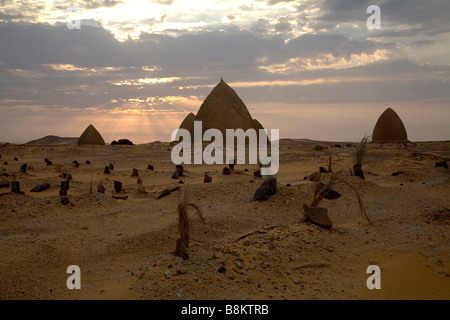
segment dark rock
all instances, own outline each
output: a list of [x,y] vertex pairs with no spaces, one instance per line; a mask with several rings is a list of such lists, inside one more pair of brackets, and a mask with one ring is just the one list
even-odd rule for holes
[[69,180],[64,180],[66,181],[61,181],[61,188],[63,187],[67,190],[71,189],[70,188],[70,185]]
[[48,161],[47,164],[47,166],[51,166],[52,165],[52,161]]
[[262,177],[261,172],[261,170],[259,169],[255,171],[254,170],[253,175],[255,177]]
[[223,175],[230,175],[231,174],[231,170],[227,167],[224,167],[223,170]]
[[335,144],[334,147],[338,148],[342,148],[343,147],[339,144]]
[[48,157],[47,159],[46,157],[44,160],[45,163],[48,163],[49,161]]
[[8,181],[1,181],[0,184],[0,188],[9,188],[10,184],[10,182]]
[[79,167],[79,165],[78,160],[77,162],[76,160],[72,162],[73,166],[77,168]]
[[17,157],[14,157],[14,161],[19,161]]
[[222,265],[217,271],[220,273],[226,273],[227,270],[226,269],[224,265]]
[[360,177],[360,178],[365,180],[364,174],[361,166],[357,165],[354,165],[353,167],[354,171],[354,175]]
[[181,188],[179,187],[174,187],[176,188],[168,189],[167,189],[163,191],[158,195],[157,199],[160,199],[169,195],[173,192],[178,190]]
[[171,193],[169,189],[165,189],[167,190],[163,190],[158,196],[157,199],[160,199],[167,196],[171,194]]
[[153,171],[154,170],[154,166],[149,164],[147,168],[148,170],[152,170]]
[[26,173],[28,165],[26,163],[24,164],[20,167],[20,172],[25,173]]
[[328,173],[327,169],[326,169],[323,167],[319,167],[319,172],[322,173]]
[[114,170],[114,166],[111,162],[109,165],[109,169],[112,170]]
[[97,188],[97,192],[99,193],[103,193],[104,195],[105,191],[105,187],[101,184],[99,184]]
[[2,164],[7,165],[8,165],[8,162],[6,161]]
[[435,167],[442,167],[446,169],[449,169],[447,161],[438,161],[440,162],[436,162]]
[[[324,196],[325,199],[329,200],[333,200],[337,199],[341,197],[341,194],[334,190],[330,188],[329,189],[324,192],[326,192]],[[323,183],[320,183],[320,188],[322,189],[324,185]]]
[[133,142],[127,139],[118,139],[120,140],[116,141],[115,140],[111,142],[111,145],[134,145]]
[[91,165],[91,161],[87,160],[85,163],[88,165]]
[[122,190],[122,182],[121,182],[114,180],[114,190],[118,193],[120,193]]
[[11,191],[14,193],[20,194],[24,194],[25,193],[20,190],[20,183],[17,181],[12,181],[11,184]]
[[204,183],[210,183],[212,182],[212,178],[209,173],[205,173],[204,178]]
[[128,198],[128,196],[120,196],[114,195],[112,196],[114,199],[123,200],[127,200]]
[[184,241],[180,238],[176,241],[176,244],[175,255],[182,258],[184,260],[186,260],[188,258],[187,249]]
[[318,172],[315,172],[313,173],[307,177],[308,180],[313,181],[317,181],[319,174]]
[[392,176],[399,176],[397,175],[404,173],[399,171],[397,172],[392,173]]
[[244,171],[245,172],[249,172],[249,170],[245,168]]
[[174,172],[171,177],[173,179],[178,179],[179,177],[183,177],[183,173],[184,169],[182,165],[176,165],[176,168]]
[[292,185],[289,183],[285,185],[288,187],[290,187]]
[[59,196],[67,196],[67,188],[62,184],[61,183],[61,187],[59,191]]
[[110,174],[110,170],[109,166],[105,166],[104,170],[104,174]]
[[313,148],[313,150],[318,151],[320,151],[324,150],[324,147],[317,145]]
[[30,192],[40,192],[46,190],[50,188],[50,184],[46,183],[44,184],[38,185],[31,189]]
[[185,183],[181,180],[180,179],[178,183],[180,184],[184,184]]
[[305,204],[303,206],[306,216],[306,220],[319,226],[329,229],[332,227],[332,223],[328,215],[328,213],[327,208],[315,207],[312,208]]
[[351,144],[346,144],[346,147],[351,148],[349,147],[353,147],[353,145]]
[[275,194],[277,190],[277,179],[274,177],[269,177],[269,178],[265,180],[262,184],[256,191],[254,195],[254,201],[263,201],[267,200],[270,196]]
[[133,174],[130,176],[135,177],[139,176],[138,170],[134,168],[133,167],[132,173]]

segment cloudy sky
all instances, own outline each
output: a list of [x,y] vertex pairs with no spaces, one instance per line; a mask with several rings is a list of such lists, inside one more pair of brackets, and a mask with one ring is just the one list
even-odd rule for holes
[[[281,138],[305,138],[321,140],[358,141],[365,134],[371,134],[378,116],[388,107],[392,107],[402,118],[411,141],[450,140],[450,1],[446,0],[302,0],[210,1],[174,0],[24,1],[0,0],[0,141],[23,143],[46,135],[77,136],[91,123],[99,130],[107,142],[123,138],[142,143],[158,140],[169,141],[171,133],[190,111],[196,113],[202,102],[222,77],[240,95],[253,117],[258,119],[266,129],[280,129]],[[381,29],[369,29],[367,7],[377,4],[381,11]],[[81,21],[80,29],[74,28],[77,20]]]

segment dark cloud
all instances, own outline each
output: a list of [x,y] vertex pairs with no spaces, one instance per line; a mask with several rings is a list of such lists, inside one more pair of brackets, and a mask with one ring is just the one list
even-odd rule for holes
[[[382,31],[384,36],[408,36],[415,35],[422,33],[430,35],[450,32],[450,28],[448,24],[450,8],[450,1],[432,0],[428,1],[414,0],[405,1],[393,0],[388,0],[378,3],[371,0],[343,0],[339,1],[331,0],[323,0],[320,5],[321,13],[317,19],[316,29],[324,27],[324,24],[329,27],[344,23],[356,22],[365,25],[366,20],[371,15],[366,13],[367,8],[371,5],[379,5],[381,13]],[[404,31],[397,31],[403,25],[408,25],[412,27]]]

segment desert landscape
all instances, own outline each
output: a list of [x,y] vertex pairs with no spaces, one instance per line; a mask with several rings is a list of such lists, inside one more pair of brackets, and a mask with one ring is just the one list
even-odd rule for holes
[[[222,315],[243,316],[246,306],[254,307],[254,314],[281,318],[303,313],[298,301],[321,300],[450,300],[450,30],[449,23],[450,1],[385,0],[374,3],[366,1],[302,0],[249,0],[18,1],[0,0],[0,300],[145,300],[146,314],[176,318],[183,315],[204,316]],[[333,308],[310,309],[314,312],[330,311],[333,317],[350,312]]]
[[[450,171],[434,164],[450,157],[449,142],[432,142],[397,144],[368,143],[364,168],[365,180],[350,175],[357,143],[323,142],[282,138],[280,142],[280,169],[277,175],[277,191],[266,201],[253,201],[254,193],[266,178],[253,176],[257,166],[237,164],[229,176],[222,173],[223,165],[184,165],[184,177],[170,179],[175,167],[170,158],[170,148],[163,143],[131,146],[24,145],[2,144],[0,148],[2,184],[9,184],[0,191],[0,240],[1,244],[0,295],[2,299],[359,299],[450,299],[450,248],[449,244],[450,214]],[[357,198],[349,185],[341,183],[332,187],[343,196],[335,200],[323,200],[319,206],[327,208],[333,225],[330,230],[306,221],[303,203],[311,204],[316,183],[306,178],[321,167],[328,168],[330,156],[332,172],[341,170],[348,176],[347,181],[357,189],[370,222],[361,215]],[[204,222],[189,209],[191,220],[191,238],[186,261],[174,255],[178,233],[178,207],[184,187],[190,202],[201,208]],[[367,290],[368,265],[378,265],[381,269],[381,290]],[[68,265],[78,265],[81,270],[81,290],[67,290]],[[61,182],[67,178],[70,173],[69,204],[63,204],[59,193]],[[8,187],[14,176],[24,194],[11,193]],[[48,183],[50,188],[40,192],[29,192],[35,186]],[[123,190],[119,193],[114,191],[114,179],[123,182]],[[181,187],[164,197],[157,199],[163,190]],[[213,182],[204,184],[204,172],[209,172]],[[110,163],[114,168],[108,175],[103,172]],[[27,172],[19,172],[23,162],[28,164]],[[331,174],[322,173],[322,178],[325,183]],[[98,184],[104,185],[104,194],[97,190]],[[133,168],[138,169],[138,177],[132,175]]]

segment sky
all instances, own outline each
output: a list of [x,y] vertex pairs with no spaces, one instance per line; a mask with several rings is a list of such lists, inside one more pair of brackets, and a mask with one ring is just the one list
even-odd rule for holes
[[[48,135],[77,138],[90,123],[95,126],[107,142],[124,138],[140,143],[155,141],[170,141],[171,134],[190,112],[196,113],[206,97],[222,78],[237,92],[255,118],[267,129],[280,129],[280,138],[300,138],[330,141],[359,141],[365,134],[370,135],[378,118],[387,107],[393,108],[403,121],[411,141],[450,140],[450,0],[316,0],[197,1],[179,0],[18,1],[0,0],[0,142],[22,143]],[[372,5],[380,7],[380,29],[370,28],[374,12],[366,10]]]

